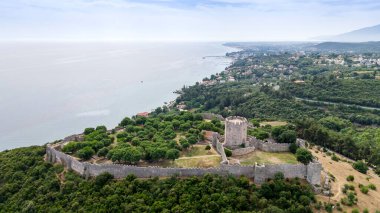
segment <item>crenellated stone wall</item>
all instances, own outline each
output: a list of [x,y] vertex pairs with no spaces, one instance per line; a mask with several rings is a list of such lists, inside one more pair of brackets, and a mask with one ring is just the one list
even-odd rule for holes
[[265,142],[254,137],[250,136],[248,139],[248,146],[250,147],[254,146],[256,149],[261,150],[267,152],[289,152],[289,148],[290,144],[288,143],[281,143]]
[[[206,174],[216,174],[225,176],[230,175],[237,177],[239,177],[243,175],[249,178],[254,178],[255,182],[260,184],[269,178],[273,178],[277,172],[282,172],[286,178],[294,178],[296,177],[306,179],[311,185],[320,185],[321,164],[318,162],[313,162],[308,165],[298,164],[261,165],[244,166],[223,164],[219,167],[209,168],[174,168],[152,167],[141,167],[119,164],[93,164],[79,161],[73,157],[57,150],[53,147],[48,145],[46,149],[46,158],[49,162],[62,164],[68,169],[75,171],[86,178],[90,177],[94,177],[102,173],[107,172],[111,174],[116,178],[123,178],[131,174],[133,174],[140,178],[159,177],[167,177],[177,175],[185,177],[194,176],[202,176]],[[223,146],[218,142],[216,147],[223,148]]]
[[256,148],[253,146],[251,147],[249,147],[237,149],[232,150],[232,156],[236,156],[245,155],[255,151]]

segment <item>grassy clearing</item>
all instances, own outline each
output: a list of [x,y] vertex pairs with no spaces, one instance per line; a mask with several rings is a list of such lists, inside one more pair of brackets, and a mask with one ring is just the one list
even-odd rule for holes
[[278,126],[283,126],[287,125],[287,122],[281,121],[268,121],[266,122],[261,122],[260,125],[261,126],[269,125],[273,127]]
[[190,150],[182,151],[180,157],[190,157],[199,156],[210,155],[214,155],[218,153],[212,148],[211,150],[206,150],[205,151],[206,145],[195,145],[192,147],[188,149]]
[[204,167],[202,168],[216,167],[220,166],[221,158],[219,155],[214,155],[210,156],[203,156],[184,158],[180,158],[175,160],[174,162],[174,166],[177,167],[187,168],[192,167]]
[[255,163],[256,162],[261,164],[265,163],[266,164],[283,164],[281,163],[297,164],[298,162],[294,154],[286,152],[280,153],[274,153],[264,152],[256,150],[252,153],[246,155],[235,157],[234,158],[238,159],[242,165],[254,165]]

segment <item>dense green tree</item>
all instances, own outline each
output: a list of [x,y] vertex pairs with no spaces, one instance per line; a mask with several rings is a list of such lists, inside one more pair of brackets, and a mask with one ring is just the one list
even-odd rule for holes
[[85,160],[87,160],[91,158],[95,153],[95,152],[91,147],[87,146],[77,151],[77,156],[82,159]]
[[368,170],[368,167],[366,163],[362,161],[355,161],[357,162],[353,163],[353,168],[358,171],[364,174],[366,174]]
[[297,149],[296,153],[296,157],[298,161],[306,165],[307,164],[313,160],[313,156],[312,156],[311,152],[304,148],[301,148]]

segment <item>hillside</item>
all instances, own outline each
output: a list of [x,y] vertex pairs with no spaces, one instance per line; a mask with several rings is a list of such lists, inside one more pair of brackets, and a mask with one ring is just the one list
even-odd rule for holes
[[354,52],[359,53],[376,52],[380,52],[380,42],[362,42],[358,43],[340,42],[324,42],[322,43],[311,46],[309,48],[315,51],[330,52]]
[[174,177],[165,179],[152,178],[148,179],[136,179],[133,175],[121,180],[113,180],[109,174],[103,174],[94,179],[86,180],[72,172],[63,170],[61,165],[53,165],[44,161],[45,147],[37,147],[22,148],[0,152],[0,212],[143,212],[286,212],[311,212],[315,197],[308,185],[301,184],[299,180],[285,180],[279,177],[272,181],[261,185],[261,187],[251,184],[247,178],[224,177],[213,175],[208,175],[183,179]]
[[380,24],[370,27],[363,28],[349,32],[334,36],[330,37],[327,37],[326,40],[332,41],[351,42],[356,42],[375,41],[380,41]]

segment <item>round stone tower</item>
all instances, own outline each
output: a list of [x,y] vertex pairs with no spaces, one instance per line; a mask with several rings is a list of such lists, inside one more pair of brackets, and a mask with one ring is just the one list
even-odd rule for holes
[[247,127],[248,123],[246,118],[236,116],[232,116],[225,119],[225,139],[224,146],[232,148],[236,148],[246,143],[247,139]]

